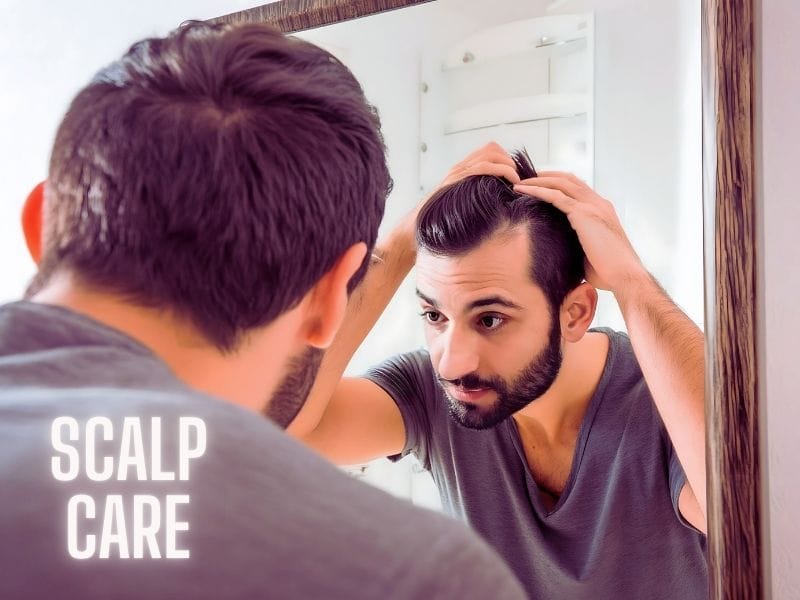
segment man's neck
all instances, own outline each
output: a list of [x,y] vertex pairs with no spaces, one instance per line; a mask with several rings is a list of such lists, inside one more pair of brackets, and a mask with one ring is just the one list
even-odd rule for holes
[[558,376],[546,393],[513,416],[518,423],[520,431],[531,430],[531,425],[549,440],[555,443],[562,439],[574,437],[579,429],[589,403],[596,390],[603,373],[609,349],[609,339],[605,334],[598,332],[590,332],[583,336],[578,342],[567,344],[563,351],[563,361]]
[[124,333],[147,347],[168,365],[175,375],[187,385],[197,390],[260,412],[277,382],[280,367],[286,362],[288,354],[275,348],[286,348],[286,344],[276,344],[275,340],[286,334],[283,323],[275,322],[244,340],[234,351],[224,354],[204,337],[191,323],[167,310],[133,305],[115,295],[94,290],[82,285],[68,274],[55,275],[30,301],[65,307]]

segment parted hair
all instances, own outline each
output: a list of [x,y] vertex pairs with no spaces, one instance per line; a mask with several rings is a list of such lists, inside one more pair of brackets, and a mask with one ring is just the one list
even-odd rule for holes
[[[218,25],[196,22],[185,24],[166,37],[140,40],[119,60],[100,71],[73,100],[56,134],[45,193],[43,252],[39,272],[28,292],[40,288],[57,270],[67,270],[89,286],[123,295],[129,302],[168,309],[186,319],[221,350],[232,350],[248,330],[267,324],[298,303],[350,245],[363,241],[372,249],[391,185],[379,120],[350,71],[327,51],[264,25]],[[349,283],[350,290],[365,276],[367,259]]]
[[[515,192],[509,182],[499,177],[491,176],[470,176],[437,191],[421,209],[416,223],[416,238],[418,247],[437,256],[461,256],[476,248],[493,235],[514,226],[523,225],[528,227],[531,252],[530,260],[531,278],[543,291],[554,313],[559,309],[567,293],[580,284],[585,277],[584,254],[577,236],[564,213],[542,200]],[[536,172],[525,149],[512,153],[520,179],[536,178]]]

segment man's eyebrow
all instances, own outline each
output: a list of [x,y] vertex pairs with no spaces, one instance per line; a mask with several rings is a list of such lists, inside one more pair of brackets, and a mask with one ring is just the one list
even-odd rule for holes
[[438,307],[437,302],[432,299],[428,297],[419,291],[419,289],[416,289],[416,295],[421,299],[427,303],[434,307]]
[[472,310],[476,308],[493,305],[499,305],[510,309],[521,310],[521,307],[512,301],[497,295],[487,297],[474,300],[468,305],[467,309]]
[[[494,305],[502,306],[510,309],[521,310],[520,306],[510,300],[498,295],[494,295],[483,298],[477,299],[469,303],[466,310],[473,310],[477,308]],[[421,299],[432,306],[438,308],[436,301],[428,297],[417,289],[415,294]]]

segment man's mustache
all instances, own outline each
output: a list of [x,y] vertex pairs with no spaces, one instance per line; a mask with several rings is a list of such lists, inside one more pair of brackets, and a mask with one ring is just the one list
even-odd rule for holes
[[474,373],[470,373],[459,378],[450,380],[439,376],[437,378],[441,385],[449,385],[466,389],[491,389],[496,391],[496,386],[493,381],[483,379]]

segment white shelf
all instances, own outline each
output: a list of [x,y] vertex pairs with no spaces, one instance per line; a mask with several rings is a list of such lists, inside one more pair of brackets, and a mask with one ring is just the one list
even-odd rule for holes
[[500,125],[569,117],[584,114],[589,110],[590,98],[585,94],[576,94],[556,93],[494,100],[459,110],[449,115],[445,123],[445,134],[450,134]]
[[446,51],[441,67],[444,71],[476,66],[510,56],[531,53],[544,59],[557,55],[585,50],[588,27],[588,21],[585,15],[561,15],[563,16],[545,17],[512,22],[482,31],[461,41]]
[[537,169],[571,171],[592,185],[594,168],[594,16],[590,13],[566,15],[562,14],[528,19],[482,30],[478,30],[445,48],[433,47],[422,57],[420,105],[420,189],[429,190],[441,179],[441,173],[468,153],[493,138],[507,149],[527,147]]

